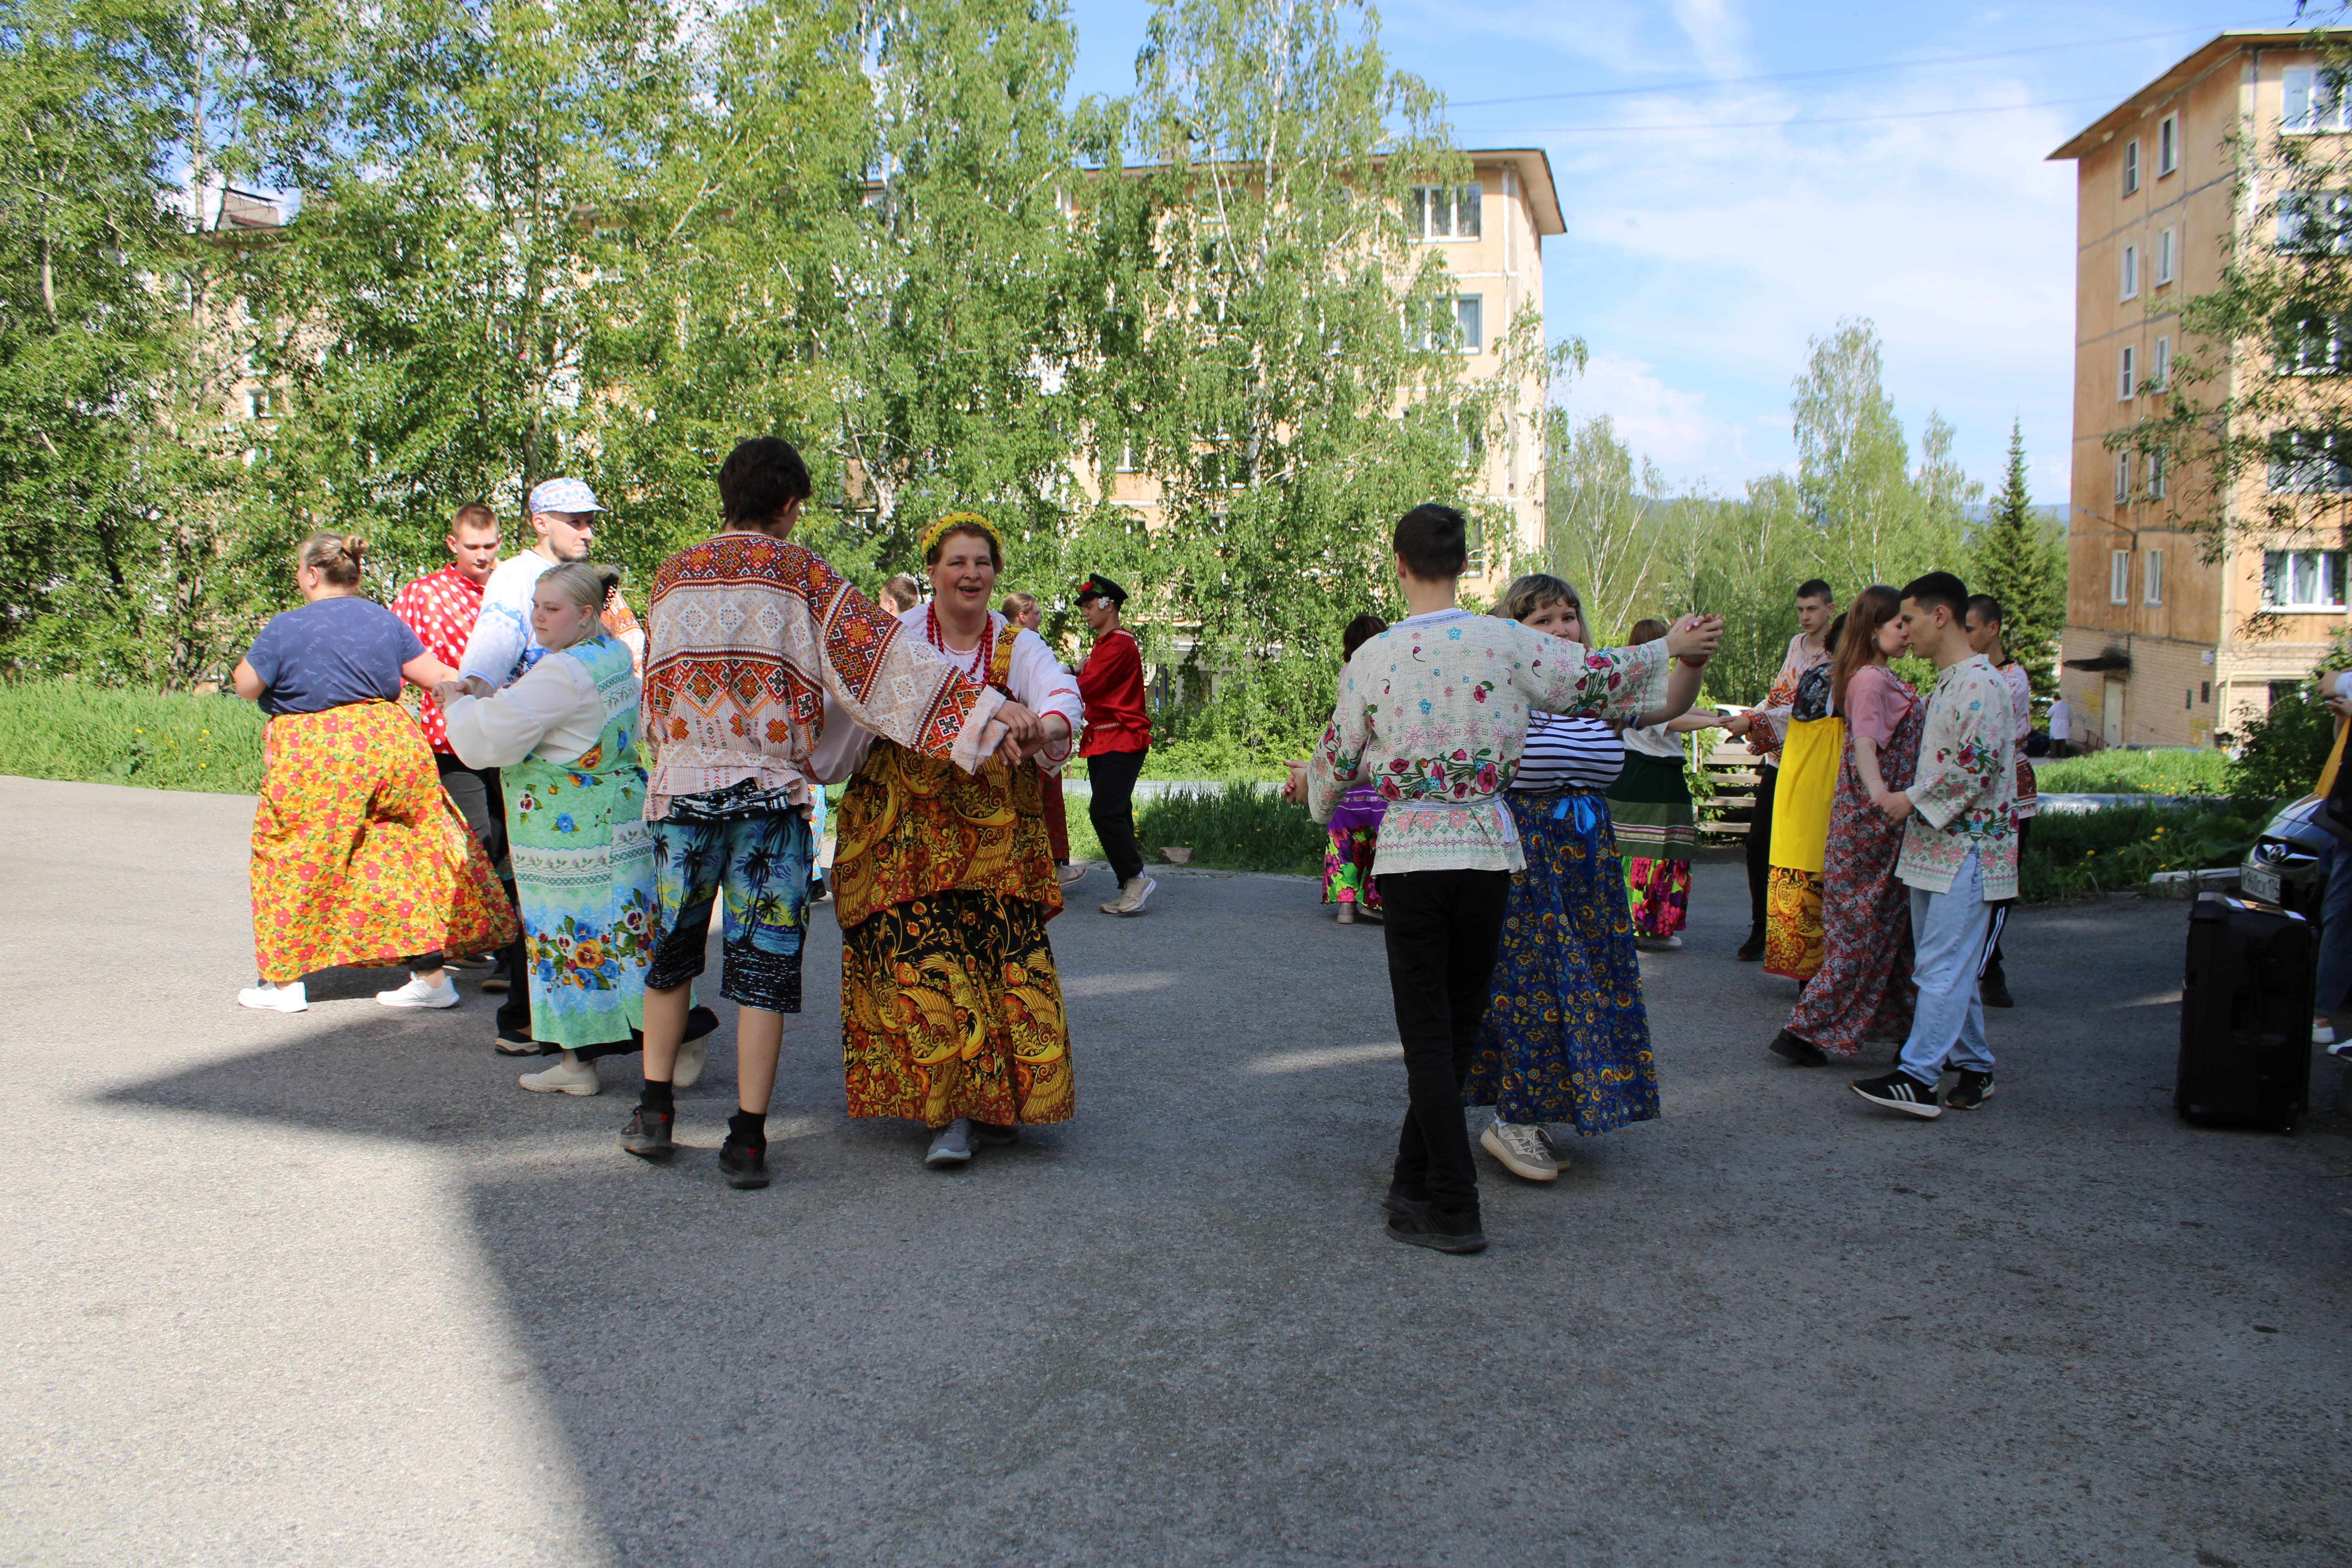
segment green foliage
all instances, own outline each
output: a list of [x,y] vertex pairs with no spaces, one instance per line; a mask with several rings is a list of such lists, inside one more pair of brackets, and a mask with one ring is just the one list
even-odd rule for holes
[[2028,902],[2058,901],[2140,887],[2158,872],[2239,865],[2267,821],[2274,803],[2262,798],[2229,797],[2199,806],[2126,806],[2083,813],[2050,813],[2035,817],[2021,868],[2021,896]]
[[2024,667],[2035,693],[2047,696],[2057,691],[2056,654],[2064,622],[2067,571],[2063,529],[2032,507],[2021,423],[2013,425],[2003,486],[1989,520],[1970,542],[1970,566],[1966,575],[1972,592],[1992,595],[2003,605],[2002,647]]
[[2331,712],[2309,696],[2307,689],[2293,699],[2273,701],[2267,712],[2241,726],[2235,735],[2238,755],[2228,763],[2229,786],[2233,792],[2294,797],[2311,792],[2319,777],[2334,741],[2336,723]]
[[2231,782],[2230,759],[2221,751],[2188,748],[2165,748],[2143,751],[2108,750],[2036,763],[2037,786],[2045,794],[2059,793],[2141,795],[2171,796],[2237,794],[2272,795],[2281,791],[2239,788]]
[[79,681],[57,679],[0,684],[0,774],[223,793],[253,793],[261,785],[263,721],[256,705],[231,698],[119,687],[103,688]]
[[1167,847],[1192,847],[1194,864],[1244,870],[1319,873],[1328,836],[1299,806],[1281,800],[1276,790],[1250,783],[1230,783],[1214,791],[1173,791],[1139,801],[1136,816],[1138,837],[1148,857]]

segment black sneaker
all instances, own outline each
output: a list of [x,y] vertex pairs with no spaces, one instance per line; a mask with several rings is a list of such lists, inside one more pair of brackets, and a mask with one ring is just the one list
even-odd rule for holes
[[1423,1204],[1407,1213],[1392,1213],[1386,1225],[1387,1233],[1397,1241],[1454,1254],[1473,1254],[1484,1250],[1487,1244],[1475,1213],[1458,1217],[1447,1215],[1432,1204]]
[[1782,1028],[1769,1044],[1769,1050],[1798,1067],[1819,1067],[1827,1065],[1829,1057],[1817,1047]]
[[1976,1110],[1996,1091],[1993,1073],[1959,1068],[1958,1082],[1944,1095],[1944,1104],[1948,1108]]
[[975,1120],[971,1123],[971,1132],[974,1140],[980,1144],[991,1146],[1008,1146],[1020,1142],[1021,1130],[1017,1124],[995,1124]]
[[1879,1078],[1853,1080],[1849,1085],[1856,1094],[1876,1105],[1924,1119],[1933,1119],[1940,1116],[1943,1107],[1937,1103],[1936,1087],[1923,1084],[1900,1068]]
[[719,1158],[720,1172],[728,1186],[738,1189],[763,1188],[770,1184],[771,1176],[764,1160],[764,1148],[752,1148],[739,1142],[730,1135],[722,1146]]
[[2011,1008],[2015,1005],[2013,998],[2006,984],[2002,968],[1997,963],[1979,981],[1979,994],[1982,1005],[1989,1007]]
[[1416,1213],[1428,1205],[1427,1197],[1410,1195],[1392,1186],[1385,1192],[1381,1205],[1390,1215],[1405,1215]]
[[649,1160],[666,1160],[675,1150],[672,1135],[675,1110],[654,1110],[640,1103],[620,1134],[623,1146],[629,1152]]
[[1737,952],[1737,958],[1742,962],[1759,962],[1764,954],[1765,943],[1763,937],[1759,935],[1752,935]]

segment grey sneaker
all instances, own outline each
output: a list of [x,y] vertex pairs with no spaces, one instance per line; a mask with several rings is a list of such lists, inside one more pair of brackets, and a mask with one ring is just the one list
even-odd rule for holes
[[988,1146],[1010,1146],[1019,1143],[1021,1137],[1021,1130],[1018,1124],[996,1124],[974,1120],[970,1124],[974,1137],[979,1144]]
[[1480,1137],[1480,1144],[1512,1173],[1531,1181],[1549,1182],[1557,1180],[1558,1167],[1549,1152],[1540,1129],[1536,1125],[1504,1122],[1498,1119],[1489,1124]]
[[971,1121],[961,1118],[936,1131],[925,1157],[927,1166],[939,1169],[952,1168],[968,1163],[972,1157]]

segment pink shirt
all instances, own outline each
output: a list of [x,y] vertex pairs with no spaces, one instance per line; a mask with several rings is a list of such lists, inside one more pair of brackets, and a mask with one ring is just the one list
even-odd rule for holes
[[1867,738],[1884,747],[1917,698],[1907,684],[1884,667],[1866,666],[1853,673],[1847,685],[1843,711],[1851,732],[1857,738]]

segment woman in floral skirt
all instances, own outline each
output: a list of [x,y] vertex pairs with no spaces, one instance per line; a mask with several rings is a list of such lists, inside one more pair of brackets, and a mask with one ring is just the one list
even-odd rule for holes
[[637,1047],[655,917],[653,842],[644,819],[646,774],[635,759],[640,686],[631,648],[599,622],[618,569],[573,562],[546,570],[534,585],[532,628],[548,654],[504,690],[489,692],[480,679],[440,687],[452,746],[467,767],[500,767],[524,939],[533,1036],[544,1049],[561,1050],[561,1063],[518,1079],[525,1089],[584,1096],[601,1091],[595,1058]]
[[[1380,894],[1371,874],[1385,804],[1376,784],[1358,784],[1342,795],[1328,824],[1322,889],[1322,903],[1337,906],[1338,923],[1351,923],[1360,914],[1377,921],[1381,916]],[[1388,629],[1386,621],[1376,614],[1365,613],[1349,623],[1343,632],[1343,664],[1352,658],[1364,642]]]
[[1832,1057],[1851,1060],[1866,1043],[1901,1042],[1909,1032],[1916,993],[1913,981],[1909,890],[1895,875],[1904,833],[1874,804],[1887,794],[1909,787],[1916,763],[1926,706],[1887,664],[1906,647],[1895,588],[1873,584],[1850,605],[1832,668],[1830,705],[1845,721],[1843,752],[1828,826],[1823,866],[1822,960],[1770,1050],[1797,1066],[1823,1066]]

